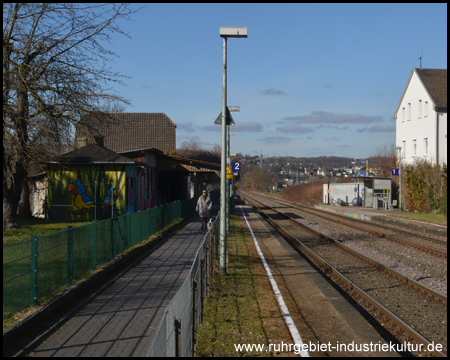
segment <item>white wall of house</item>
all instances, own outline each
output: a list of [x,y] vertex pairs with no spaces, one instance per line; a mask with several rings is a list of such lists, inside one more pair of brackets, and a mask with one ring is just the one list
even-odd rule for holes
[[417,73],[413,70],[412,75],[396,114],[396,146],[402,146],[402,162],[407,163],[413,163],[415,158],[423,158],[435,163],[437,159],[437,122],[439,122],[439,163],[447,162],[447,113],[437,113],[435,110],[435,104],[426,89]]
[[447,114],[446,112],[444,113],[439,113],[439,164],[444,164],[442,163],[448,164],[447,149]]

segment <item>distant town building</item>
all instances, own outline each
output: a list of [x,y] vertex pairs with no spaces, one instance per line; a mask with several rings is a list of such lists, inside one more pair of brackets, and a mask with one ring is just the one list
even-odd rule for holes
[[396,123],[396,147],[402,147],[401,154],[403,160],[407,163],[413,163],[415,158],[421,158],[426,159],[433,163],[447,163],[447,69],[421,69],[413,68],[399,104],[395,113]]

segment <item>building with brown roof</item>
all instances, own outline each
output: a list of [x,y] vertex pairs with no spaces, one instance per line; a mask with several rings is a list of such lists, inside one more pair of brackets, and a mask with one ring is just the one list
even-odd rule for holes
[[71,221],[78,220],[87,221],[95,219],[101,220],[152,208],[159,204],[156,189],[156,169],[148,166],[143,162],[109,150],[102,145],[102,138],[96,137],[95,143],[77,147],[77,149],[44,162],[47,168],[45,176],[46,198],[46,212],[49,219]]
[[94,142],[94,136],[104,136],[104,146],[116,152],[127,151],[146,148],[155,148],[162,151],[174,151],[176,148],[176,125],[165,113],[109,113],[108,115],[99,120],[94,121],[92,117],[87,117],[82,120],[77,128],[75,138],[75,145],[80,141],[87,141],[88,144]]
[[447,163],[447,69],[421,69],[413,68],[399,104],[395,113],[396,123],[396,146],[401,148],[402,161],[409,163],[413,163],[415,159],[425,159],[431,162],[440,164]]

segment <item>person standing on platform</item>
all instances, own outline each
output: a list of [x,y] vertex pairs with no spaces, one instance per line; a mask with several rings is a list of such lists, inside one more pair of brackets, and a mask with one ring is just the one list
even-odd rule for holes
[[210,198],[207,194],[206,190],[203,190],[202,194],[199,198],[197,203],[196,210],[198,213],[201,219],[201,229],[206,231],[207,227],[207,223],[209,214],[209,210],[210,212],[212,206],[212,202]]

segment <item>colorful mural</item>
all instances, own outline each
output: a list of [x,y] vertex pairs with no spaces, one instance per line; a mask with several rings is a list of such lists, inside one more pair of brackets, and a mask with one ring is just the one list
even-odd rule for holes
[[67,166],[49,165],[48,176],[48,215],[51,220],[66,220],[66,221],[77,220],[89,221],[95,217],[99,220],[109,218],[113,215],[117,216],[125,214],[125,173],[123,165],[87,165]]
[[68,191],[74,195],[73,202],[75,206],[78,210],[74,210],[73,213],[77,215],[82,214],[85,208],[90,214],[94,212],[93,208],[95,208],[95,204],[93,200],[91,200],[87,194],[83,184],[81,180],[81,175],[80,170],[76,169],[77,173],[78,173],[77,178],[74,182],[69,184]]
[[138,168],[130,166],[125,167],[126,179],[126,187],[127,191],[126,198],[126,213],[133,213],[139,210],[141,211],[153,208],[157,205],[156,184],[156,169],[152,168]]
[[67,166],[49,165],[48,176],[48,215],[50,219],[70,221],[77,220],[88,221],[96,218],[100,220],[135,212],[149,209],[154,207],[158,204],[156,190],[156,168],[144,168],[131,165],[87,165]]

